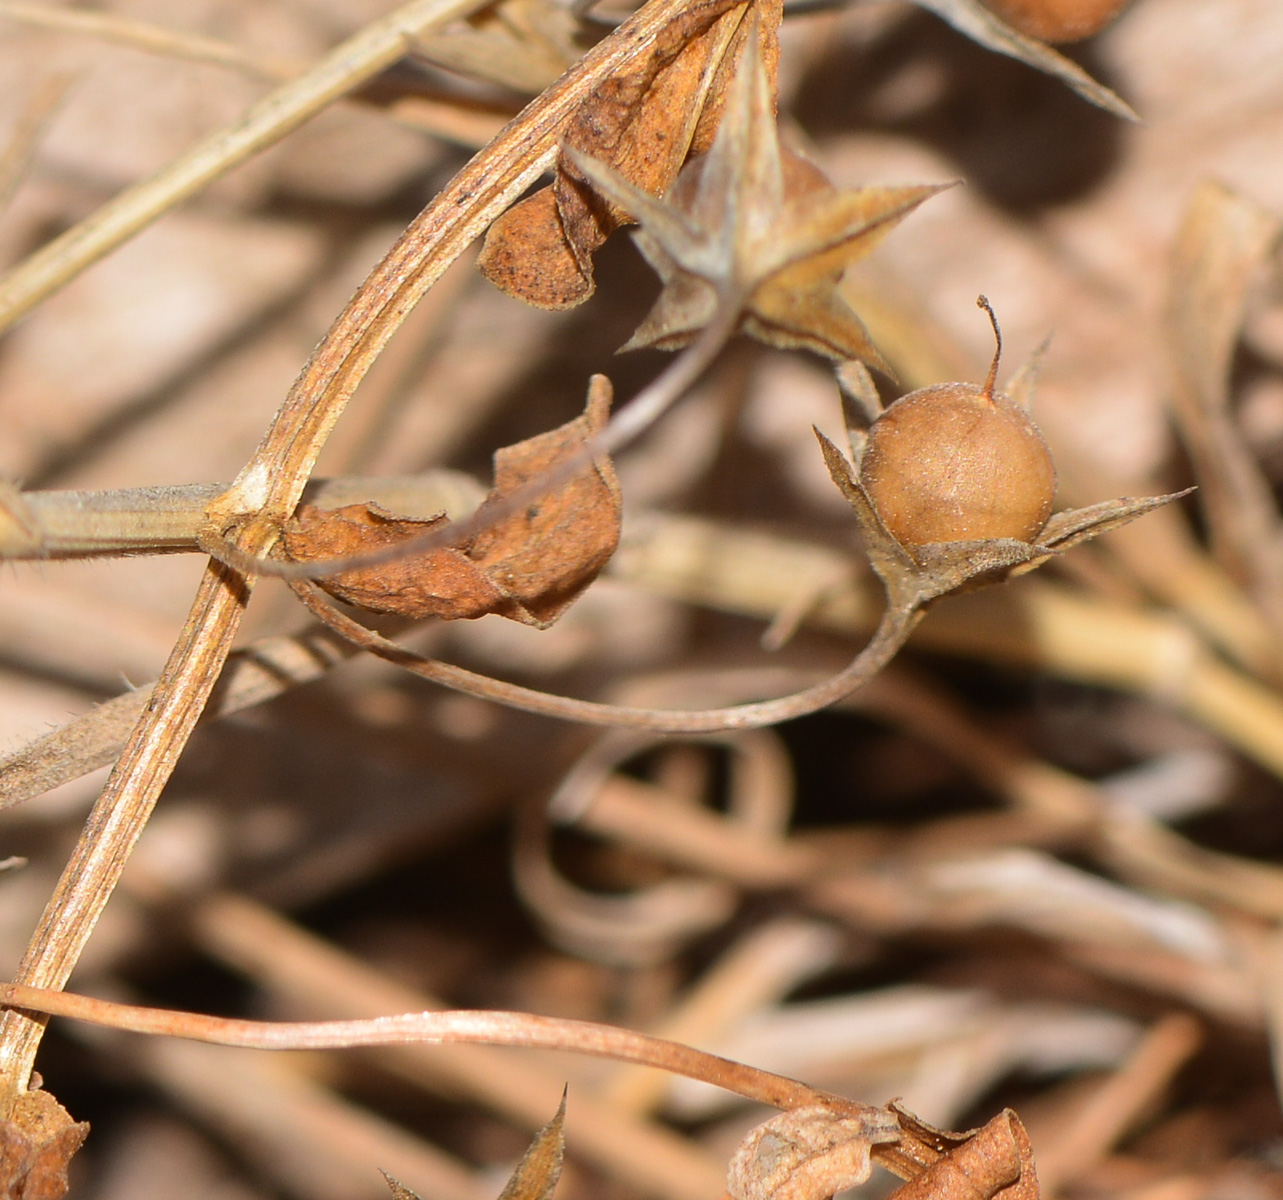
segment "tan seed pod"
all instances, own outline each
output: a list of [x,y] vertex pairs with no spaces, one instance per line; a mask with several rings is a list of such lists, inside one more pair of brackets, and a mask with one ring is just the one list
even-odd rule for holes
[[1131,0],[981,0],[987,7],[1009,25],[1025,35],[1042,41],[1056,43],[1074,42],[1090,36],[1110,24]]
[[1056,471],[1043,437],[1023,408],[993,388],[998,361],[997,353],[986,384],[949,383],[922,388],[897,400],[871,425],[860,468],[860,479],[888,531],[905,547],[996,538],[1033,542],[1050,517],[1056,489]]

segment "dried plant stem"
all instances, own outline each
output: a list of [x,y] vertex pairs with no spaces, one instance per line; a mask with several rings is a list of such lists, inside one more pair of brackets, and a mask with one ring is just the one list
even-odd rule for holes
[[[17,972],[19,980],[43,987],[61,988],[73,969],[216,682],[249,595],[251,584],[218,562],[209,563],[182,634],[152,694],[150,704],[130,736],[45,909]],[[45,1021],[10,1011],[0,1022],[0,1111],[8,1112],[18,1095],[26,1089]]]
[[[712,319],[694,342],[611,419],[604,430],[535,479],[486,505],[484,510],[452,521],[447,525],[375,550],[346,556],[289,563],[248,556],[226,541],[206,535],[201,538],[202,547],[241,572],[305,581],[351,569],[371,567],[466,542],[519,512],[526,506],[569,482],[602,456],[615,453],[646,431],[697,382],[733,334],[741,316],[743,295],[731,291],[722,298]],[[227,503],[225,496],[211,506],[211,512]]]
[[[155,684],[148,684],[109,700],[87,713],[0,759],[0,809],[10,808],[115,760],[120,754],[136,721],[150,703]],[[296,635],[264,637],[240,649],[230,657],[202,719],[227,715],[267,700],[296,685],[312,681],[355,652],[350,644],[324,629],[313,628]]]
[[816,1090],[803,1083],[674,1042],[614,1026],[514,1012],[470,1011],[420,1012],[364,1019],[312,1022],[264,1022],[118,1004],[92,997],[10,983],[0,985],[0,1004],[134,1032],[264,1050],[350,1048],[410,1043],[503,1045],[567,1051],[651,1066],[713,1084],[757,1102],[785,1110],[830,1102],[851,1108],[852,1102]]
[[410,37],[443,25],[479,7],[478,0],[415,0],[365,27],[301,76],[286,83],[257,102],[238,120],[214,133],[149,179],[125,190],[75,226],[55,238],[0,279],[0,330],[4,329],[89,266],[160,216],[263,148],[274,143],[341,96],[346,95],[402,56]]
[[1186,1013],[1169,1014],[1156,1023],[1119,1070],[1108,1077],[1077,1112],[1073,1113],[1050,1144],[1040,1143],[1038,1169],[1044,1193],[1051,1196],[1091,1166],[1122,1137],[1195,1052],[1203,1039],[1200,1023]]
[[[234,537],[234,551],[256,560],[270,551],[281,522],[294,510],[325,439],[375,357],[421,296],[467,246],[553,160],[558,135],[587,93],[649,48],[652,39],[685,5],[683,0],[657,0],[634,15],[537,100],[435,198],[370,275],[314,352],[245,470],[217,504],[219,535]],[[94,810],[19,968],[19,982],[56,989],[65,984],[219,675],[249,596],[249,581],[222,565],[211,563],[172,655]],[[17,269],[0,288],[0,327],[220,170],[238,153],[249,153],[399,55],[407,35],[468,10],[456,1],[418,0],[352,38],[294,85],[287,85],[253,108],[234,129],[209,141],[149,183],[129,191]],[[0,1025],[0,1108],[7,1112],[29,1079],[44,1021],[11,1012]]]
[[[311,65],[308,61],[126,17],[113,13],[58,7],[48,3],[30,3],[25,0],[0,0],[0,16],[26,24],[71,34],[91,37],[147,53],[222,67],[274,83],[282,83],[303,75]],[[435,100],[422,96],[406,96],[380,108],[402,124],[478,149],[491,139],[507,119],[496,110],[477,103]]]
[[[1219,735],[1270,771],[1283,777],[1283,698],[1210,652],[1191,629],[1175,616],[1082,596],[1042,579],[1019,579],[1001,588],[954,597],[933,609],[916,633],[916,643],[949,653],[1035,667],[1064,678],[1160,698]],[[800,543],[697,517],[652,513],[635,520],[607,571],[613,576],[674,599],[769,620],[797,595],[849,568],[852,558],[835,549]],[[872,589],[824,590],[806,624],[843,633],[867,631],[877,618]]]
[[533,713],[593,725],[668,733],[700,733],[757,728],[807,715],[840,700],[877,674],[897,653],[920,618],[921,610],[888,609],[870,641],[844,670],[807,689],[775,699],[715,709],[686,711],[628,707],[557,696],[498,680],[419,655],[387,639],[339,612],[313,584],[294,584],[296,592],[316,617],[346,640],[420,676],[458,691]]
[[[262,904],[242,895],[218,893],[199,899],[188,912],[194,944],[213,959],[251,981],[272,1004],[302,1020],[328,1017],[366,1018],[385,1013],[448,1009],[449,1005],[429,992],[412,988],[311,933]],[[381,1067],[413,1086],[471,1102],[530,1132],[540,1128],[564,1086],[565,1072],[535,1058],[485,1046],[402,1046],[378,1054]],[[724,1162],[670,1130],[619,1112],[606,1104],[577,1105],[573,1121],[577,1154],[609,1177],[639,1189],[656,1200],[706,1200],[717,1195],[724,1179]],[[128,878],[135,895],[145,886],[149,905],[173,906],[174,894],[164,887],[155,888],[138,871]]]

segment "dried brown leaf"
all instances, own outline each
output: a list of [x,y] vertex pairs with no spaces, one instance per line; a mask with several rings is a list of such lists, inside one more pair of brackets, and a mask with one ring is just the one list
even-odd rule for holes
[[866,1181],[871,1171],[870,1155],[873,1144],[896,1141],[901,1135],[896,1119],[884,1109],[869,1109],[857,1115],[843,1114],[821,1105],[785,1111],[753,1129],[737,1150],[728,1168],[727,1190],[733,1200],[819,1200]]
[[[563,145],[609,164],[627,180],[651,195],[662,195],[672,183],[688,154],[707,150],[720,114],[723,96],[743,48],[749,5],[703,0],[682,12],[665,28],[636,67],[604,82],[582,106],[567,128]],[[592,256],[612,231],[631,219],[626,212],[594,195],[563,155],[559,160],[553,183],[510,209],[490,227],[477,268],[500,289],[535,306],[554,309],[574,307],[593,293]],[[761,53],[773,76],[777,58],[776,34],[781,14],[780,0],[759,0],[752,6],[760,15]]]
[[50,1094],[43,1091],[27,1091],[17,1098],[9,1119],[0,1123],[0,1195],[9,1200],[61,1200],[68,1188],[67,1170],[69,1162],[88,1134],[89,1124],[75,1122]]
[[[621,507],[619,488],[610,460],[604,456],[513,515],[504,517],[462,546],[436,549],[372,566],[338,572],[322,584],[336,598],[369,610],[419,618],[465,619],[495,613],[542,628],[554,623],[603,568],[618,544]],[[445,515],[423,518],[398,516],[371,502],[329,510],[305,505],[283,533],[283,545],[290,560],[304,562],[362,554],[407,541],[447,522]],[[584,414],[563,426],[496,452],[494,486],[478,515],[572,456],[606,425],[611,399],[610,381],[599,375],[593,380]]]
[[930,1126],[894,1102],[889,1107],[900,1125],[900,1138],[893,1143],[881,1146],[874,1153],[878,1163],[909,1181],[894,1193],[895,1200],[1039,1200],[1039,1188],[1029,1139],[1018,1116],[1008,1108],[981,1128],[959,1133],[940,1130]]

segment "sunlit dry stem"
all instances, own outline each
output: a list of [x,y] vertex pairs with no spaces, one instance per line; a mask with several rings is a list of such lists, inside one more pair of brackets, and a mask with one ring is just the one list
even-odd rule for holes
[[8,983],[0,985],[0,1004],[33,1012],[64,1017],[122,1030],[252,1049],[279,1050],[347,1048],[407,1044],[486,1044],[569,1051],[650,1066],[706,1082],[745,1097],[783,1110],[828,1103],[846,1109],[867,1107],[812,1088],[800,1082],[671,1041],[604,1024],[502,1011],[427,1011],[372,1018],[313,1022],[266,1022],[120,1004],[76,994]]
[[536,714],[600,726],[646,730],[659,733],[704,733],[765,727],[818,711],[849,695],[879,672],[900,650],[923,613],[920,609],[887,608],[873,637],[845,669],[809,688],[780,698],[722,708],[703,710],[671,710],[628,707],[558,696],[498,680],[419,655],[387,639],[341,613],[314,584],[294,584],[296,593],[319,620],[355,645],[424,678],[462,692]]
[[[229,484],[194,484],[88,491],[38,491],[21,493],[0,482],[0,559],[60,559],[193,552],[201,552],[200,537],[209,503],[225,492]],[[312,480],[305,495],[306,502],[324,510],[354,503],[374,503],[394,512],[410,515],[463,514],[476,508],[485,495],[483,485],[461,472],[441,469],[414,476],[358,477]]]
[[[371,362],[416,302],[487,225],[554,160],[558,138],[590,89],[647,51],[685,0],[651,0],[531,104],[435,197],[369,276],[331,327],[292,387],[254,455],[237,480],[212,506],[244,555],[257,564],[297,505],[324,441]],[[251,583],[215,561],[206,571],[186,623],[145,712],[131,735],[18,968],[30,984],[60,987],[68,978],[188,737],[230,650]],[[299,81],[264,99],[234,130],[230,146],[207,144],[152,182],[128,191],[0,280],[0,323],[8,323],[98,257],[253,147],[259,134],[277,136],[334,97],[328,86],[343,92],[402,52],[406,21],[448,20],[460,11],[451,0],[412,0],[411,4],[356,35]],[[27,1086],[44,1025],[38,1017],[11,1011],[0,1022],[0,1112],[7,1115],[17,1094]]]

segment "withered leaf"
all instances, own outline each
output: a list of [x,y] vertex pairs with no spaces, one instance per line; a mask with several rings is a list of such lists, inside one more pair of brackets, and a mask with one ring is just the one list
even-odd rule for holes
[[785,1111],[753,1129],[738,1148],[728,1167],[727,1191],[733,1200],[819,1200],[866,1181],[871,1171],[870,1155],[873,1144],[898,1140],[901,1134],[897,1120],[884,1109],[870,1108],[856,1116],[818,1106]]
[[76,1123],[49,1093],[37,1090],[23,1093],[17,1099],[11,1118],[0,1123],[0,1195],[9,1200],[61,1200],[68,1188],[67,1172],[69,1161],[82,1144],[88,1132],[88,1123]]
[[[413,553],[386,563],[340,571],[320,582],[337,599],[369,610],[412,617],[473,618],[493,612],[543,629],[554,623],[603,568],[618,545],[621,507],[618,483],[610,460],[604,456],[516,513],[501,518],[463,545]],[[307,562],[359,554],[407,541],[447,522],[444,515],[426,518],[403,517],[366,502],[331,510],[305,505],[281,535],[285,553],[292,561]],[[608,379],[594,376],[584,414],[565,425],[496,452],[494,486],[478,515],[580,451],[606,424],[612,396]]]
[[[689,153],[702,153],[711,144],[727,87],[738,64],[749,26],[744,14],[751,9],[760,14],[761,54],[773,78],[778,54],[775,36],[782,12],[781,0],[754,0],[749,5],[731,0],[696,0],[656,36],[648,54],[634,69],[608,80],[586,100],[566,130],[563,145],[605,162],[646,193],[658,196],[668,189]],[[532,305],[552,309],[570,308],[586,300],[594,290],[592,256],[613,230],[632,220],[627,212],[595,195],[563,153],[557,164],[554,182],[507,211],[489,228],[477,268],[501,290]]]
[[1039,1187],[1029,1139],[1018,1116],[1008,1108],[979,1129],[958,1133],[938,1130],[894,1103],[889,1106],[899,1123],[901,1134],[898,1140],[874,1150],[876,1161],[908,1181],[893,1194],[895,1200],[1039,1200]]
[[636,243],[666,285],[655,305],[625,348],[652,346],[672,350],[689,344],[723,304],[738,303],[741,329],[757,339],[786,348],[805,348],[836,359],[860,359],[889,372],[858,317],[837,292],[845,267],[870,252],[902,218],[941,187],[934,185],[837,190],[816,166],[780,147],[774,112],[774,90],[751,38],[741,70],[727,97],[724,116],[710,152],[686,165],[663,202],[631,183],[608,164],[569,148],[567,154],[600,193],[633,215],[642,227]]

